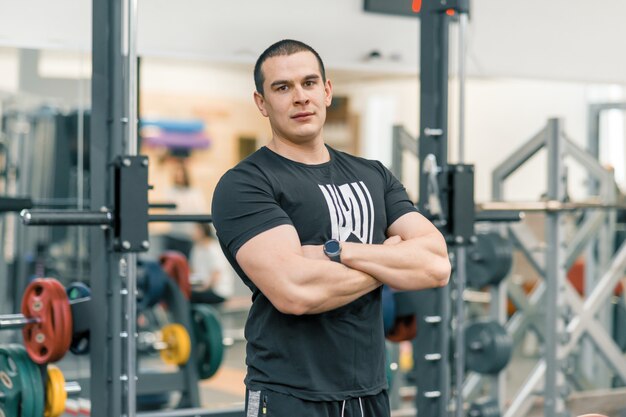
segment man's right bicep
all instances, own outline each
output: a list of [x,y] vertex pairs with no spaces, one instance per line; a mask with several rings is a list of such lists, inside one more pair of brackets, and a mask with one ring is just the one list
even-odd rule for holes
[[265,231],[255,236],[242,245],[236,254],[237,262],[245,273],[266,296],[271,299],[282,294],[288,284],[289,271],[293,268],[294,260],[302,256],[301,244],[295,228],[291,225],[281,225]]

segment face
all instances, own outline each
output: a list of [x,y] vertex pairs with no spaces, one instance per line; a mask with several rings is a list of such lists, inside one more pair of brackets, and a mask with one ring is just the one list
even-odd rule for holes
[[264,78],[264,95],[254,92],[254,99],[261,113],[269,119],[274,135],[294,143],[300,144],[309,142],[321,138],[321,132],[326,116],[326,108],[331,104],[332,94],[332,87],[329,80],[324,83],[316,57],[311,52],[305,51],[290,55],[273,57],[266,60],[261,67]]

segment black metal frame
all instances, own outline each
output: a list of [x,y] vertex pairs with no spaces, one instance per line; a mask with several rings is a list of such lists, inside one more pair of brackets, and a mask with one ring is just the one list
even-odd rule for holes
[[[443,219],[450,219],[449,202],[450,198],[448,180],[448,73],[449,51],[449,25],[457,13],[469,13],[469,0],[456,0],[444,2],[436,0],[423,1],[420,14],[420,125],[418,146],[419,166],[424,168],[424,162],[429,155],[434,155],[442,173],[438,175],[439,195]],[[420,301],[420,315],[419,332],[413,344],[414,359],[417,385],[416,407],[420,415],[431,416],[447,416],[451,396],[450,391],[451,382],[450,359],[451,288],[447,286],[442,288],[425,290],[417,293]],[[428,176],[422,169],[419,174],[419,209],[427,217],[434,218],[429,203]],[[456,241],[445,222],[441,225],[448,241]],[[473,205],[463,209],[469,210]]]
[[[114,206],[113,174],[110,170],[113,156],[123,154],[123,94],[122,25],[123,17],[122,2],[93,0],[92,5],[92,109],[90,155],[90,199],[92,208],[101,207],[108,208]],[[110,231],[90,230],[91,275],[92,298],[90,316],[95,318],[91,324],[91,358],[99,358],[90,362],[90,392],[98,395],[91,395],[91,416],[96,417],[122,416],[124,411],[124,395],[122,388],[122,341],[119,335],[122,330],[122,279],[115,266],[120,264],[121,254],[111,251],[112,239]]]

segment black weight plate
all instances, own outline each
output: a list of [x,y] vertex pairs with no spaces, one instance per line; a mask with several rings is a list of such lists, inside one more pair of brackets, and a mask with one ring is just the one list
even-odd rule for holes
[[[89,331],[77,332],[73,331],[72,340],[70,347],[71,352],[76,355],[84,355],[89,353]],[[87,285],[81,282],[75,282],[66,287],[66,292],[70,301],[81,298],[90,297],[91,295],[91,290]]]
[[501,325],[495,321],[488,319],[483,319],[470,324],[465,328],[465,345],[466,365],[468,369],[483,374],[496,374],[502,370],[508,363],[511,357],[513,344],[512,339]]
[[137,298],[137,305],[138,311],[142,311],[155,305],[163,299],[166,288],[167,282],[170,279],[158,262],[152,261],[138,261],[137,288],[138,293]]
[[489,398],[480,398],[470,405],[468,413],[468,417],[500,417],[500,414],[498,406],[497,401]]
[[479,289],[489,285],[496,285],[502,281],[508,274],[512,266],[513,248],[511,242],[494,232],[476,234],[476,241],[468,247],[466,268],[467,267],[468,286]]

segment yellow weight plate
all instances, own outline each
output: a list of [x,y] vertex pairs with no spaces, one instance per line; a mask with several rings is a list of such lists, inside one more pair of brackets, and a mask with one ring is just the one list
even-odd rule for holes
[[47,365],[47,372],[48,380],[46,388],[46,399],[44,417],[58,417],[64,413],[66,404],[67,396],[65,388],[65,379],[61,370],[57,367],[53,365]]
[[184,326],[176,323],[165,325],[162,330],[162,338],[167,346],[164,350],[161,350],[160,354],[162,359],[166,364],[177,365],[183,365],[187,363],[189,359],[191,351],[191,343],[189,334]]

